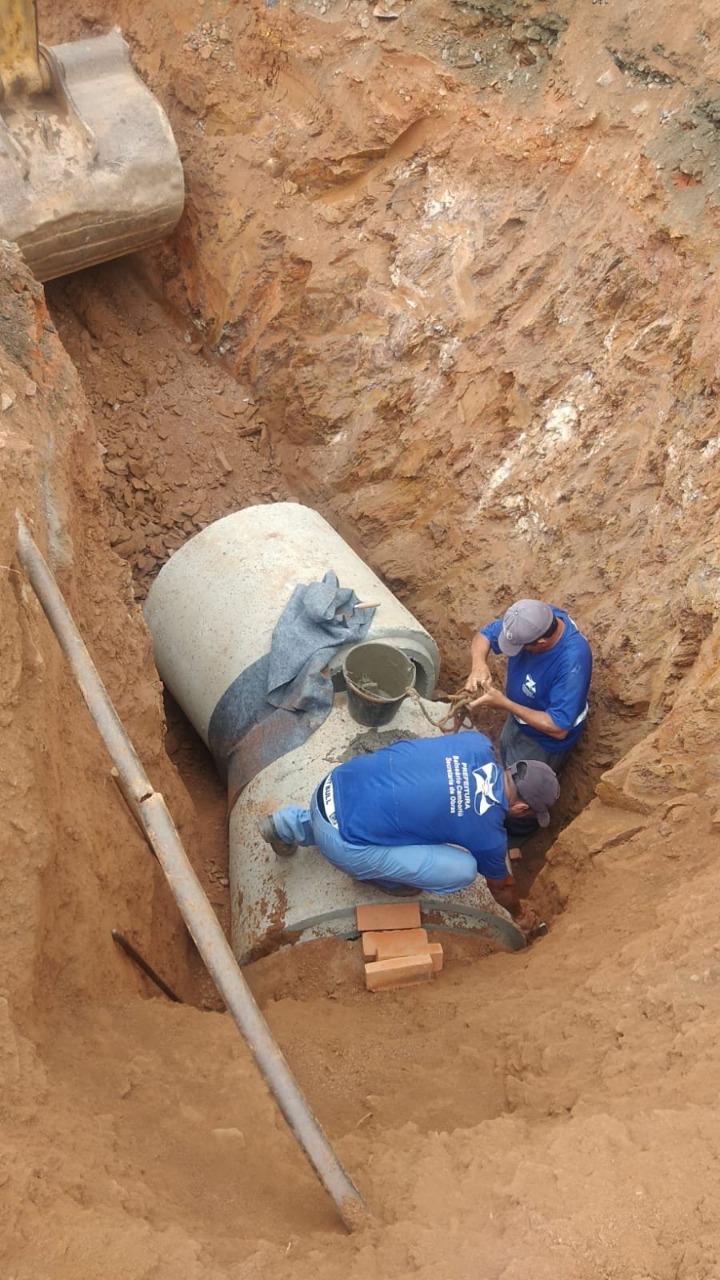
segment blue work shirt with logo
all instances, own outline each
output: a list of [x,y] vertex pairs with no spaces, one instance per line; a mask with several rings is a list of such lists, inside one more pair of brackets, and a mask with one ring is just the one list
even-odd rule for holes
[[[506,695],[513,702],[547,713],[558,727],[568,731],[565,739],[554,738],[529,725],[517,715],[513,717],[526,735],[534,739],[548,751],[560,753],[569,750],[580,736],[587,713],[587,697],[592,671],[592,657],[589,644],[567,613],[552,605],[553,612],[565,625],[562,636],[550,649],[534,654],[522,649],[518,655],[507,658]],[[479,630],[489,641],[493,653],[500,654],[498,639],[502,626],[502,619],[498,619]]]
[[340,835],[349,843],[397,846],[415,844],[455,844],[467,849],[475,858],[481,874],[492,879],[503,879],[507,873],[505,860],[507,840],[504,823],[507,808],[502,775],[489,739],[474,730],[459,733],[397,742],[366,755],[358,756],[336,767],[331,774],[336,818]]

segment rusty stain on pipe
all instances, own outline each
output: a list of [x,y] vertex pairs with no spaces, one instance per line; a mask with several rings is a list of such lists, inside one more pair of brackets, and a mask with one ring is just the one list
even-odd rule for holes
[[133,811],[137,812],[187,926],[225,1004],[240,1031],[283,1116],[324,1188],[330,1194],[346,1227],[351,1231],[367,1222],[369,1209],[332,1149],[325,1134],[303,1096],[243,976],[211,906],[192,867],[162,796],[154,791],[122,725],[55,580],[19,513],[17,555],[67,659],[86,703],[122,780],[122,789]]

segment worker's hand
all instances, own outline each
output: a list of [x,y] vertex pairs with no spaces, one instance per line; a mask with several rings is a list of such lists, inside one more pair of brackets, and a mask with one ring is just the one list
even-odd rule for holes
[[479,689],[484,690],[492,685],[492,680],[491,674],[487,664],[483,663],[473,667],[465,683],[465,689],[471,692],[475,692]]
[[540,922],[539,918],[536,913],[527,900],[521,900],[521,910],[519,914],[514,917],[514,922],[528,940],[537,926]]
[[485,687],[480,697],[469,703],[470,710],[478,707],[483,706],[500,709],[506,707],[507,701],[504,694],[490,683],[489,686]]

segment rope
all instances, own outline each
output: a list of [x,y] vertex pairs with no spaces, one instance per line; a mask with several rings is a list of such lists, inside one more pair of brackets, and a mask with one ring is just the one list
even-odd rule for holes
[[436,728],[440,729],[443,733],[458,732],[466,725],[470,728],[474,727],[474,722],[468,712],[469,703],[475,699],[478,695],[465,689],[449,696],[448,700],[451,704],[450,710],[439,720],[433,719],[426,710],[422,699],[414,688],[407,688],[406,695],[416,700],[424,717]]

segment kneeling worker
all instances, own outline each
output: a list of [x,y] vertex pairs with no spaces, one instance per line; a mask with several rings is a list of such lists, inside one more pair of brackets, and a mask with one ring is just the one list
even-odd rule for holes
[[556,776],[546,764],[534,760],[518,761],[504,770],[498,765],[489,739],[475,730],[450,735],[401,741],[336,766],[315,789],[308,809],[291,803],[258,820],[259,832],[280,856],[294,853],[298,845],[315,845],[333,865],[359,881],[370,881],[391,894],[425,891],[440,894],[457,892],[471,884],[479,872],[485,877],[492,895],[517,920],[523,911],[514,878],[507,869],[505,815],[532,816],[544,827],[550,822],[548,810],[560,793]]
[[[471,708],[489,707],[506,711],[499,747],[500,759],[506,768],[519,760],[540,760],[559,774],[582,733],[588,710],[587,699],[592,669],[592,657],[589,644],[569,615],[558,607],[533,599],[522,599],[512,603],[503,616],[484,626],[473,638],[471,670],[465,688],[480,695],[470,704]],[[506,826],[517,844],[535,831],[536,825],[531,816],[509,813]],[[490,652],[508,656],[505,693],[494,687],[487,661]],[[514,848],[510,856],[520,853]]]

